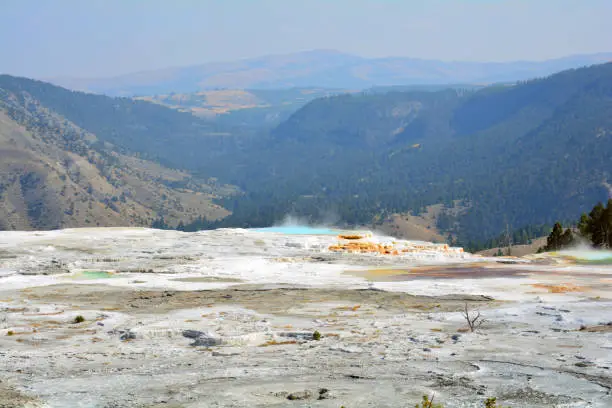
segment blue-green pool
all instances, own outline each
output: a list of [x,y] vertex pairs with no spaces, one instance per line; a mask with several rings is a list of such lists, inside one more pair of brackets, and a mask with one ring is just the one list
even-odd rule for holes
[[71,275],[66,278],[77,280],[87,280],[106,279],[110,279],[118,277],[116,274],[105,271],[82,271],[72,275]]
[[569,257],[573,259],[580,264],[603,265],[612,265],[612,250],[590,250],[572,250],[562,251],[558,254]]

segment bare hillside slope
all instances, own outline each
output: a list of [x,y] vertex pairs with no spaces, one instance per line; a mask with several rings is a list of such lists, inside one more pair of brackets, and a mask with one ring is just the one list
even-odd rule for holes
[[163,216],[174,224],[181,220],[187,222],[200,215],[213,219],[224,217],[228,212],[210,201],[217,195],[232,190],[193,178],[188,173],[172,170],[151,162],[117,153],[111,144],[98,142],[97,137],[43,106],[26,92],[14,93],[0,88],[0,229],[18,230],[89,226],[149,226],[154,218]]

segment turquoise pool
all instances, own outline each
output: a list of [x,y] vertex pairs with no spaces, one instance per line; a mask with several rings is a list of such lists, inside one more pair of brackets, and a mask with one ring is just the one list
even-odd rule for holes
[[66,277],[67,279],[82,280],[110,279],[118,277],[119,276],[111,272],[103,271],[82,271],[75,274]]
[[608,250],[569,250],[560,252],[558,253],[564,256],[567,256],[573,259],[578,263],[583,264],[608,265],[612,265],[612,251]]

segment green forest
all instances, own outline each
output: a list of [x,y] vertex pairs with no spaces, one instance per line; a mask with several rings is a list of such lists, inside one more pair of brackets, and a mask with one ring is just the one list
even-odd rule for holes
[[194,230],[221,227],[257,227],[270,225],[290,214],[315,222],[326,220],[332,213],[341,226],[373,226],[395,213],[420,214],[430,204],[459,202],[466,209],[445,228],[456,236],[457,244],[477,248],[494,244],[510,224],[518,233],[515,242],[530,240],[535,232],[546,233],[542,228],[589,210],[593,202],[608,199],[607,186],[612,170],[612,63],[565,71],[552,76],[513,84],[495,85],[483,88],[454,86],[447,89],[377,90],[319,98],[308,103],[272,129],[254,114],[246,121],[238,115],[210,121],[148,102],[74,92],[36,81],[0,75],[0,87],[29,93],[41,103],[125,153],[152,159],[171,167],[186,170],[200,178],[213,178],[240,188],[238,193],[218,198],[216,202],[232,212],[231,216],[212,222],[200,216],[181,225],[166,225],[160,212],[157,226]]
[[558,219],[566,220],[589,208],[592,202],[607,198],[606,182],[612,170],[612,63],[560,73],[551,77],[518,84],[490,87],[478,91],[457,89],[434,92],[399,92],[346,95],[314,100],[275,129],[239,160],[242,164],[238,169],[228,168],[227,180],[243,188],[244,194],[219,202],[233,211],[233,216],[212,224],[199,220],[184,227],[189,230],[219,226],[259,226],[272,224],[290,213],[317,221],[330,211],[347,225],[368,225],[393,213],[410,211],[417,214],[430,204],[460,200],[470,209],[459,217],[458,244],[477,247],[502,234],[508,223],[518,230],[536,225],[551,225]]

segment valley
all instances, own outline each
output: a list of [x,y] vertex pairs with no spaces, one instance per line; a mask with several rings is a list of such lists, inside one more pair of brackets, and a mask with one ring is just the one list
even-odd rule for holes
[[276,125],[287,118],[305,104],[315,99],[340,94],[356,92],[349,90],[306,88],[292,88],[288,89],[262,90],[237,89],[209,90],[192,93],[177,94],[173,92],[169,94],[136,97],[137,100],[143,100],[161,104],[176,109],[189,112],[195,115],[213,119],[217,117],[225,122],[232,120],[231,116],[235,116],[237,121],[240,120],[249,122],[258,118],[265,123]]
[[[232,159],[241,163],[240,167],[223,169],[220,177],[232,180],[245,191],[240,200],[219,201],[233,214],[217,223],[196,222],[187,228],[258,227],[279,222],[288,213],[316,222],[332,215],[348,225],[371,226],[396,214],[409,213],[420,216],[429,206],[443,204],[447,214],[456,206],[466,209],[447,220],[444,236],[452,233],[462,245],[472,247],[475,243],[499,236],[510,224],[514,229],[572,219],[608,197],[607,180],[612,170],[609,154],[612,149],[610,115],[611,63],[561,72],[546,78],[528,81],[511,86],[494,86],[475,91],[452,89],[429,92],[415,91],[342,95],[313,100],[269,133],[249,142]],[[213,159],[205,168],[211,173],[220,168]]]
[[[451,238],[463,246],[482,249],[483,243],[502,234],[509,224],[515,230],[573,218],[608,196],[612,126],[610,113],[611,63],[564,71],[541,79],[483,87],[467,86],[383,88],[360,92],[315,88],[267,90],[211,90],[183,94],[173,93],[135,99],[110,97],[71,91],[41,82],[6,76],[0,81],[7,116],[35,136],[72,155],[76,154],[95,164],[111,187],[95,196],[106,215],[82,216],[87,210],[74,207],[80,217],[69,216],[73,200],[55,199],[55,193],[16,188],[15,173],[6,186],[5,212],[15,220],[4,223],[3,229],[91,226],[94,218],[108,219],[93,225],[153,225],[190,231],[223,227],[262,227],[272,225],[290,214],[315,224],[331,218],[343,226],[375,228],[391,233],[387,225],[405,229],[401,237],[441,241]],[[419,218],[435,207],[439,217],[424,222]],[[154,168],[163,169],[164,176],[156,179]],[[412,220],[393,224],[398,217]],[[41,171],[32,171],[34,181]],[[124,206],[128,198],[136,202]],[[11,128],[6,119],[7,135]]]
[[280,0],[240,1],[9,1],[0,1],[0,408],[611,408],[612,402],[612,53],[610,48],[612,3],[604,0],[480,1],[395,1],[351,0],[292,2]]

